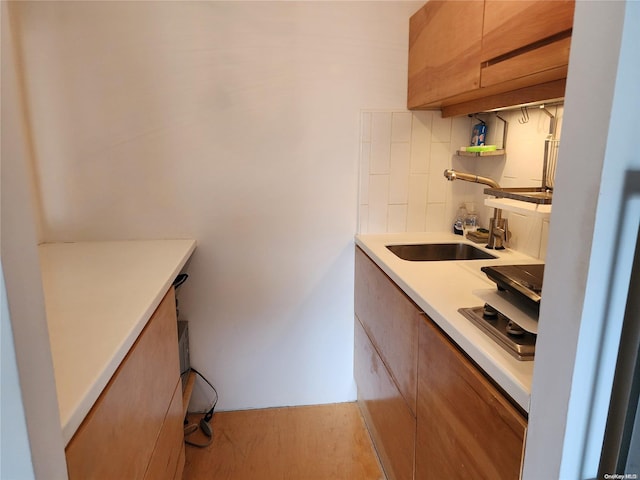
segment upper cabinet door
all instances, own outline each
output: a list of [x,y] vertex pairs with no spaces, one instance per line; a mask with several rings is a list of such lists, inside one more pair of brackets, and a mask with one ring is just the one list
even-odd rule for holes
[[480,88],[480,58],[482,39],[484,0],[429,0],[410,20],[408,87],[408,108],[417,108],[456,95]]
[[519,49],[533,45],[572,29],[574,9],[575,4],[574,0],[485,0],[484,20],[481,61],[486,62]]

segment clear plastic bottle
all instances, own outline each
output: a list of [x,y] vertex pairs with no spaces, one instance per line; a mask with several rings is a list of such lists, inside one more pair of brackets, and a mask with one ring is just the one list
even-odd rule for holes
[[464,231],[464,225],[465,219],[468,213],[465,203],[461,203],[456,214],[453,226],[453,234],[463,235]]
[[467,232],[472,232],[477,230],[477,224],[478,220],[476,212],[472,208],[466,216],[465,215],[463,227],[465,237]]

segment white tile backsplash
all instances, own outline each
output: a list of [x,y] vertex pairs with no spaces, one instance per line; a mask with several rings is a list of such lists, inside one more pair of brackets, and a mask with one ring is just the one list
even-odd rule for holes
[[392,115],[391,138],[391,142],[410,142],[412,130],[412,116],[410,112],[393,112]]
[[391,143],[390,174],[389,204],[407,204],[408,198],[409,167],[410,161],[410,143]]
[[371,146],[370,142],[366,142],[362,141],[360,147],[360,164],[359,187],[359,204],[368,204],[369,200],[369,183],[370,161]]
[[443,175],[438,175],[434,173],[429,175],[428,186],[427,203],[444,203],[446,200],[447,189],[448,187],[447,182]]
[[434,113],[431,137],[432,142],[445,143],[450,143],[451,139],[452,118],[442,118],[440,112],[436,112],[438,113]]
[[444,170],[451,167],[451,160],[453,152],[452,152],[450,143],[432,143],[430,150],[430,158],[429,173],[432,174],[439,175],[445,183],[446,181],[443,175]]
[[412,114],[411,147],[411,153],[410,172],[413,174],[424,174],[428,173],[429,163],[429,157],[431,141],[431,132],[433,116],[433,112],[428,111],[416,112]]
[[409,192],[408,199],[407,222],[407,231],[414,232],[420,232],[425,231],[427,207],[428,175],[424,174],[411,174],[409,177]]
[[[508,122],[508,133],[505,156],[476,158],[455,156],[455,152],[461,147],[468,144],[472,127],[479,119],[467,116],[442,119],[439,111],[380,111],[370,110],[362,112],[360,150],[359,233],[371,233],[410,231],[449,231],[456,211],[461,202],[475,205],[482,226],[487,226],[494,209],[484,206],[484,186],[461,181],[449,182],[442,176],[445,169],[450,168],[495,178],[503,187],[540,186],[545,141],[549,126],[548,116],[538,109],[529,109],[529,122],[523,124],[521,110],[500,112],[500,116]],[[503,212],[509,220],[512,240],[510,247],[532,256],[545,259],[549,224],[520,215]],[[489,129],[488,140],[502,144],[504,123],[493,114],[488,113],[477,116],[486,121]],[[550,110],[562,120],[562,107]]]
[[387,230],[391,232],[399,232],[406,231],[407,227],[407,204],[402,204],[398,205],[389,205],[388,212],[388,221]]
[[369,233],[387,232],[387,222],[389,202],[389,175],[381,175],[373,174],[369,176],[369,200],[368,225]]
[[445,214],[446,210],[446,206],[445,203],[430,203],[427,205],[426,226],[425,230],[428,232],[440,232],[449,230],[449,226],[453,223],[448,221]]
[[[448,183],[442,175],[443,170],[450,167],[453,153],[459,147],[458,143],[468,136],[470,122],[468,118],[460,120],[442,119],[440,112],[430,111],[411,112],[405,111],[367,111],[362,113],[362,128],[360,153],[359,232],[377,233],[399,231],[435,231],[444,229],[445,212],[450,211],[451,196],[448,192]],[[451,143],[451,138],[456,138],[456,146]]]

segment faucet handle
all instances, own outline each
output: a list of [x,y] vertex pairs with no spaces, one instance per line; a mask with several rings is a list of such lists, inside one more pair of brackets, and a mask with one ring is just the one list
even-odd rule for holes
[[510,234],[508,228],[508,220],[509,219],[505,218],[503,220],[503,227],[504,231],[503,240],[505,243],[509,242],[510,238]]

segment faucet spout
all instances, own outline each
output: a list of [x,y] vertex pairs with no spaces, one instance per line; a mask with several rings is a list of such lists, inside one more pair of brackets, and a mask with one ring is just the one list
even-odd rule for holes
[[[507,219],[502,217],[502,210],[498,208],[494,208],[494,217],[490,219],[489,238],[486,248],[491,249],[504,249],[506,244],[509,240],[509,235]],[[443,174],[447,180],[452,181],[457,179],[475,183],[483,184],[498,189],[502,187],[494,180],[490,178],[468,173],[457,171],[453,169],[446,169]]]
[[444,174],[445,178],[450,181],[453,181],[457,179],[466,181],[474,183],[478,183],[483,184],[489,186],[493,188],[500,188],[499,184],[494,180],[488,177],[481,176],[473,174],[462,172],[457,171],[453,169],[445,169]]

